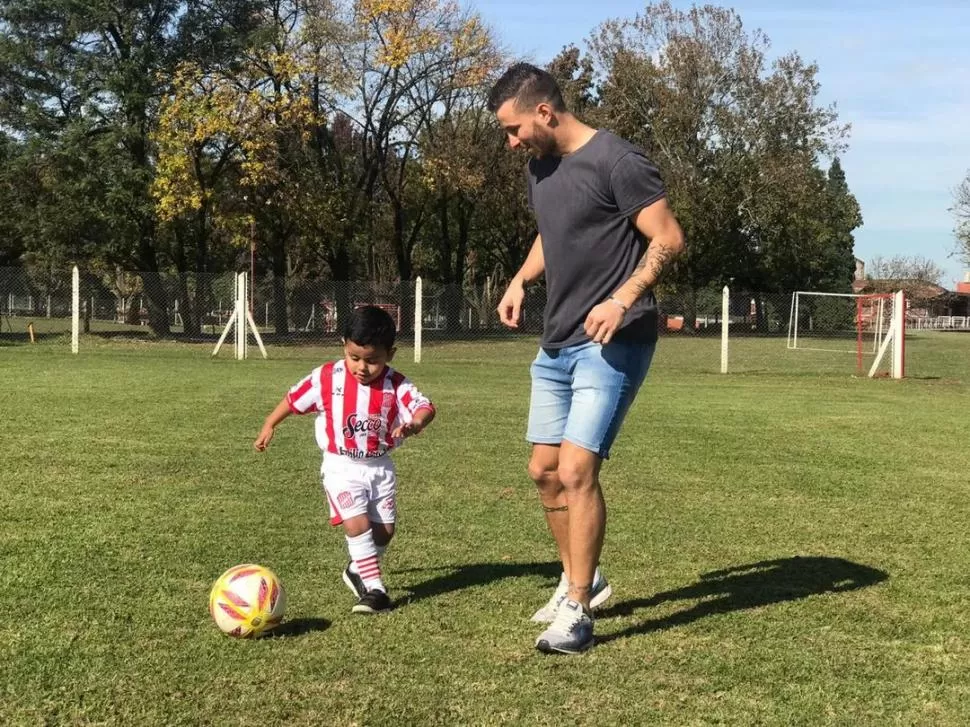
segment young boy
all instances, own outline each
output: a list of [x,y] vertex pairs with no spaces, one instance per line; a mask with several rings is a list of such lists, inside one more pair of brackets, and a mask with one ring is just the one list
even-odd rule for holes
[[367,306],[354,310],[344,330],[344,359],[319,366],[292,388],[266,419],[253,447],[262,453],[270,443],[276,426],[291,414],[318,413],[315,425],[316,439],[323,453],[321,473],[333,525],[343,524],[351,560],[343,573],[343,581],[358,599],[351,612],[369,615],[390,610],[392,605],[381,575],[380,558],[394,533],[396,476],[389,452],[409,436],[420,433],[435,417],[435,406],[407,379],[389,366],[395,352],[395,325],[390,315],[379,307]]

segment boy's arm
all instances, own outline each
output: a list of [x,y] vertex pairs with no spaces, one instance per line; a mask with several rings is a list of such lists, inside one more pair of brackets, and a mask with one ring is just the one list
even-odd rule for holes
[[290,415],[292,411],[288,396],[285,396],[280,402],[266,418],[259,434],[254,443],[254,448],[261,452],[265,450],[273,437],[276,426]]
[[264,451],[271,441],[276,426],[291,414],[300,415],[323,410],[321,390],[324,384],[323,379],[326,374],[329,387],[329,365],[317,368],[290,389],[273,411],[267,416],[259,435],[254,443],[254,448],[258,451]]
[[415,412],[411,420],[398,426],[391,435],[395,438],[401,438],[415,435],[419,433],[429,425],[434,418],[436,413],[434,406],[429,403],[420,406]]

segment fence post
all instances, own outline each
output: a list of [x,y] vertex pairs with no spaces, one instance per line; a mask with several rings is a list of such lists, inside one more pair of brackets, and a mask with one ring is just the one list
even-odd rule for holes
[[419,275],[415,281],[414,329],[414,363],[420,363],[422,355],[422,321],[423,317],[422,304],[422,280]]
[[728,352],[729,330],[730,308],[730,295],[728,286],[724,286],[722,292],[721,337],[721,373],[724,374],[728,373]]
[[79,348],[79,334],[80,310],[79,299],[80,295],[79,276],[78,266],[74,266],[72,272],[72,354],[78,354]]

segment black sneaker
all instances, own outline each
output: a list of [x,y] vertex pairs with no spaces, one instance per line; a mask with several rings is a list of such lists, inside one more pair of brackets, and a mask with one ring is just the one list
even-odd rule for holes
[[367,592],[362,579],[359,574],[351,571],[351,563],[349,563],[343,572],[342,579],[345,584],[351,591],[357,599],[362,598]]
[[372,589],[361,596],[357,604],[353,606],[352,612],[360,614],[376,614],[390,611],[392,607],[391,601],[388,595],[384,591],[377,589]]

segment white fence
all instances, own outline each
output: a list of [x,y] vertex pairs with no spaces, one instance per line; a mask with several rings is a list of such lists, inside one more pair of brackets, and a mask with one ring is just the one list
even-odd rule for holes
[[970,316],[931,316],[929,317],[910,317],[907,321],[907,328],[915,330],[946,330],[951,331],[970,330]]

